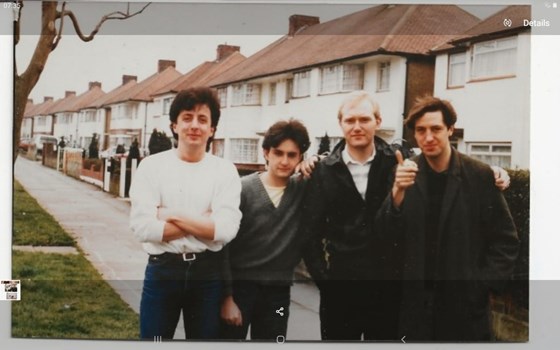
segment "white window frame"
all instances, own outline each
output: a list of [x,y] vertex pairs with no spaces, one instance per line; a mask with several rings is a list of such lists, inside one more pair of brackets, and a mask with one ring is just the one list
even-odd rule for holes
[[248,138],[231,138],[230,141],[230,150],[231,160],[236,163],[258,163],[258,139]]
[[225,143],[225,139],[214,139],[212,142],[212,154],[222,158],[224,158]]
[[232,106],[251,105],[260,105],[261,101],[261,84],[253,83],[247,83],[245,84],[236,84],[232,86],[232,96],[233,94]]
[[448,66],[447,87],[450,88],[459,87],[463,87],[466,81],[466,70],[467,52],[460,52],[458,53],[453,53],[448,55]]
[[243,84],[236,84],[232,86],[232,106],[238,106],[243,105],[243,98],[244,94],[243,89]]
[[[496,165],[505,168],[511,168],[512,146],[511,142],[469,142],[467,145],[467,154],[472,157],[488,164],[489,165]],[[505,148],[509,148],[509,151],[504,151]],[[500,160],[499,158],[504,158],[504,160]]]
[[261,84],[252,83],[248,83],[244,85],[245,90],[244,93],[244,99],[243,104],[246,105],[260,105],[261,101]]
[[390,80],[391,62],[389,61],[378,62],[377,92],[389,91],[390,89]]
[[89,110],[85,111],[85,116],[84,121],[87,122],[95,122],[97,121],[97,117],[96,112],[95,110]]
[[170,107],[173,101],[174,97],[167,97],[162,100],[162,114],[166,116],[168,116],[170,112]]
[[470,79],[474,80],[479,79],[514,76],[516,74],[518,39],[517,35],[509,37],[476,43],[473,46],[471,52],[471,60]]
[[[337,64],[339,65],[328,66],[321,68],[320,94],[325,94],[350,91],[359,90],[363,89],[364,73],[364,64]],[[357,72],[357,77],[353,76]]]
[[306,97],[310,96],[311,76],[311,70],[305,70],[307,71],[302,71],[294,74],[293,82],[292,97],[295,98]]
[[217,88],[217,92],[219,99],[221,108],[226,108],[227,106],[227,87]]
[[276,105],[277,103],[277,84],[276,82],[272,82],[269,86],[269,96],[268,105]]

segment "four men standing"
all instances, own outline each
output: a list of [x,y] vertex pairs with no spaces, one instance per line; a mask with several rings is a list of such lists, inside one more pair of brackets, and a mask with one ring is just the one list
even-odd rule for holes
[[[421,340],[460,340],[487,339],[486,324],[476,323],[486,316],[488,287],[507,278],[517,253],[517,238],[507,206],[494,184],[492,170],[452,150],[448,139],[455,120],[439,119],[433,109],[421,111],[407,119],[424,154],[418,159],[419,168],[405,166],[401,155],[375,134],[381,123],[379,105],[364,91],[349,94],[339,109],[338,119],[345,138],[327,158],[316,164],[309,182],[290,176],[310,144],[307,132],[301,123],[292,120],[274,124],[265,135],[263,147],[268,170],[243,178],[243,192],[233,164],[205,153],[219,119],[219,105],[213,92],[205,87],[180,92],[171,107],[172,130],[179,142],[178,148],[145,159],[137,171],[131,191],[131,227],[149,255],[141,306],[141,336],[172,338],[179,314],[183,309],[187,338],[214,338],[218,336],[219,308],[224,322],[222,337],[244,340],[250,323],[252,339],[269,339],[286,334],[287,317],[277,318],[278,310],[289,313],[290,286],[294,267],[303,254],[308,268],[320,291],[321,337],[325,340],[394,340],[417,331]],[[459,289],[467,305],[480,305],[481,309],[460,310],[449,301]],[[410,279],[418,283],[424,293],[410,291]],[[424,172],[428,167],[435,173],[425,177]],[[395,182],[390,181],[396,166]],[[480,302],[468,304],[471,297]]]

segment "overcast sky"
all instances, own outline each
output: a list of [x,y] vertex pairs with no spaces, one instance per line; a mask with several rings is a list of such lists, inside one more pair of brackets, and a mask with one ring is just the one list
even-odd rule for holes
[[[158,59],[175,59],[177,70],[184,74],[202,62],[215,60],[217,45],[226,43],[240,46],[242,54],[248,57],[288,32],[288,17],[293,14],[318,15],[323,22],[366,8],[372,5],[279,4],[171,4],[153,3],[141,14],[128,20],[107,22],[93,41],[84,43],[75,36],[70,21],[65,21],[65,33],[58,47],[51,54],[41,77],[30,96],[37,103],[41,102],[44,96],[63,97],[66,90],[75,91],[80,94],[86,91],[90,81],[101,81],[104,92],[108,92],[120,85],[123,74],[137,75],[139,82],[156,72]],[[16,49],[16,60],[20,73],[27,66],[38,37],[40,18],[40,4],[26,2],[22,16],[22,38]],[[68,8],[74,11],[79,19],[84,32],[88,33],[102,15],[112,11],[126,9],[126,3],[69,3]],[[464,8],[479,17],[485,17],[502,8],[498,6],[470,6]],[[140,4],[133,4],[131,10],[140,9]]]

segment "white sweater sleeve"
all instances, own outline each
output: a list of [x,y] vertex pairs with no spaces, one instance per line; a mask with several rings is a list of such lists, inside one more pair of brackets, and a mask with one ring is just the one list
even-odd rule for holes
[[234,165],[229,163],[221,175],[221,180],[216,189],[212,203],[212,212],[211,217],[214,221],[215,226],[214,237],[214,241],[226,244],[232,240],[236,236],[240,223],[242,215],[239,208],[241,191],[241,180]]
[[160,204],[160,196],[154,176],[150,170],[149,162],[146,158],[139,166],[132,181],[129,193],[131,201],[130,220],[130,227],[138,241],[143,242],[162,242],[165,221],[161,221],[157,219],[158,207]]

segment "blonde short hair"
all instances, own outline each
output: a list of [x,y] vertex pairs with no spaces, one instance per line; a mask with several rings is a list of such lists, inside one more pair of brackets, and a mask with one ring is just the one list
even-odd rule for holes
[[338,120],[341,121],[343,114],[344,109],[353,107],[359,104],[364,100],[368,101],[372,105],[374,116],[377,120],[381,118],[379,104],[376,102],[374,100],[368,92],[363,90],[358,90],[360,91],[355,91],[347,95],[342,102],[339,108],[338,113]]

